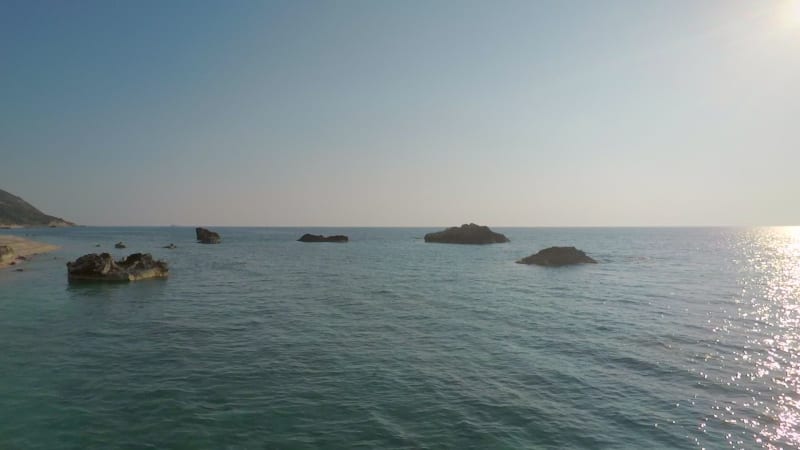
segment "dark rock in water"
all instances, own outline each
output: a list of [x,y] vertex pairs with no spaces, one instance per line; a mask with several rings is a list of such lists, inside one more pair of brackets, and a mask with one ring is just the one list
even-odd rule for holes
[[168,249],[176,249],[177,247],[174,243],[170,243],[170,244],[163,247],[163,248]]
[[85,255],[72,262],[67,262],[68,276],[69,281],[134,281],[152,278],[164,278],[168,276],[168,266],[166,262],[154,260],[150,254],[135,253],[122,260],[114,261],[111,255],[107,253],[98,254],[94,253]]
[[220,243],[221,239],[219,234],[217,233],[201,227],[196,227],[196,237],[198,242],[206,244],[216,244]]
[[3,244],[0,248],[0,264],[6,261],[10,261],[14,260],[16,256],[14,251],[12,247]]
[[297,241],[304,242],[324,242],[345,243],[349,241],[349,237],[342,235],[337,235],[327,236],[319,235],[305,234]]
[[123,249],[127,247],[126,246],[123,242],[119,242],[115,244],[115,248],[119,249]]
[[485,244],[504,243],[509,242],[508,238],[502,234],[493,232],[488,226],[480,226],[473,223],[465,224],[460,227],[451,227],[439,232],[429,233],[424,236],[425,242],[432,243],[471,244]]
[[583,251],[579,250],[574,247],[550,247],[516,262],[520,264],[532,264],[544,266],[559,266],[589,263],[597,263],[597,261],[586,255]]
[[22,272],[25,270],[21,268],[18,268],[14,270],[17,272]]
[[96,247],[101,247],[101,243],[100,245],[99,243],[94,246]]

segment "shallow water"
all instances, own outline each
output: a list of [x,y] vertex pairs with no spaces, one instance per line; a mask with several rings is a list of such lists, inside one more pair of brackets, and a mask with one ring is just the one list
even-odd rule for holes
[[[499,229],[513,242],[489,246],[426,244],[420,238],[431,229],[220,228],[222,245],[197,245],[191,228],[90,228],[17,230],[10,233],[61,245],[63,249],[27,262],[24,272],[0,271],[0,449],[121,448],[254,449],[287,448],[794,448],[800,444],[800,228],[687,229],[583,228]],[[119,255],[143,250],[170,261],[171,279],[112,285],[67,285],[64,263],[83,254],[101,250]],[[601,263],[556,269],[517,265],[514,261],[550,245],[576,245]],[[349,244],[304,244],[293,241],[305,232],[350,235]],[[126,250],[112,249],[119,239],[129,244]],[[173,241],[177,250],[160,249]]]

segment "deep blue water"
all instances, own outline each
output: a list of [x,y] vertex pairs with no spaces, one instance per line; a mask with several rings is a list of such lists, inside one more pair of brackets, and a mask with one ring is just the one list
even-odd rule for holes
[[[426,244],[420,238],[431,229],[220,228],[222,245],[197,245],[191,228],[84,228],[10,231],[63,247],[26,264],[24,272],[0,271],[0,449],[162,449],[449,448],[509,449],[538,448],[798,448],[800,442],[800,229],[634,229],[570,228],[499,229],[513,242],[489,246]],[[66,280],[65,261],[102,249],[117,256],[143,250],[170,261],[171,278],[127,284],[70,286]],[[550,245],[576,245],[601,263],[556,269],[517,265],[514,261]],[[305,244],[293,241],[305,232],[342,233],[351,237],[349,244]],[[127,250],[112,249],[120,239],[128,244]],[[177,250],[160,249],[172,241]]]

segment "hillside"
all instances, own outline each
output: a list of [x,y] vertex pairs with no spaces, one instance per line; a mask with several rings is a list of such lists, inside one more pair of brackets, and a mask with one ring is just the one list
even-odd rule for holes
[[75,224],[64,220],[60,218],[47,215],[42,212],[21,198],[0,189],[0,226],[74,226]]

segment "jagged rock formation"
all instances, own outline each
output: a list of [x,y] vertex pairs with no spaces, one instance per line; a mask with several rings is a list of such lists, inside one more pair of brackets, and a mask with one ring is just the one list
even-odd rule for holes
[[201,227],[196,227],[196,237],[198,242],[206,244],[216,244],[220,243],[221,239],[219,234],[217,233]]
[[579,250],[574,247],[551,247],[540,251],[540,252],[517,261],[520,264],[531,264],[555,267],[569,265],[588,263],[597,263],[597,261],[587,255],[583,251]]
[[52,227],[71,226],[76,225],[57,217],[47,215],[25,201],[21,198],[3,190],[0,190],[0,227],[4,228],[11,227],[34,227],[39,226],[43,227],[48,226]]
[[94,253],[85,255],[72,262],[67,262],[68,277],[69,281],[135,281],[152,278],[164,278],[168,276],[168,266],[166,262],[154,260],[150,254],[135,253],[122,260],[114,261],[111,255],[107,253],[98,254]]
[[505,243],[510,241],[505,235],[491,231],[490,227],[484,226],[480,226],[473,223],[465,224],[460,227],[451,227],[439,232],[426,234],[424,237],[425,242],[434,243],[467,244],[484,244]]
[[342,235],[337,235],[327,236],[319,235],[305,234],[297,241],[304,242],[324,242],[345,243],[349,241],[349,237]]

